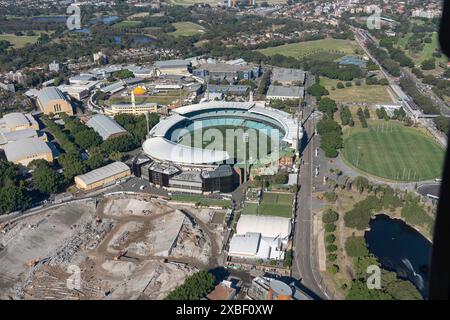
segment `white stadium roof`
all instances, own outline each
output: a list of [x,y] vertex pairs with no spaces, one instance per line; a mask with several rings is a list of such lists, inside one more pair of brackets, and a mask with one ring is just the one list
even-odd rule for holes
[[152,158],[163,161],[167,161],[177,163],[204,164],[207,163],[220,163],[230,159],[228,152],[215,150],[204,149],[186,146],[172,142],[162,137],[155,137],[146,140],[143,145],[144,152]]
[[252,102],[218,102],[212,101],[214,102],[207,102],[199,104],[190,105],[178,108],[173,111],[181,115],[182,115],[202,110],[207,110],[211,109],[224,108],[237,109],[248,110],[256,104]]
[[253,215],[242,215],[237,223],[236,234],[241,235],[248,233],[260,233],[264,237],[270,237],[274,238],[279,237],[282,239],[286,238],[290,235],[291,231],[291,219],[282,217],[269,216]]

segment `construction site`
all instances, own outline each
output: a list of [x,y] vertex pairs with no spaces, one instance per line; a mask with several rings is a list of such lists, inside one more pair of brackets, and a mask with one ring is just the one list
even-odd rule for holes
[[196,208],[149,196],[124,194],[112,194],[104,197],[74,201],[20,217],[3,224],[0,236],[0,299],[162,299],[185,280],[190,275],[200,270],[208,270],[222,264],[224,259],[222,250],[226,232],[222,225],[210,222],[218,210]]

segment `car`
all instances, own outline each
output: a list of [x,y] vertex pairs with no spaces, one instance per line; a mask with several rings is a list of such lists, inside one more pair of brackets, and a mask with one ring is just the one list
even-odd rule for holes
[[145,189],[145,185],[141,185],[139,188],[140,190],[144,190]]

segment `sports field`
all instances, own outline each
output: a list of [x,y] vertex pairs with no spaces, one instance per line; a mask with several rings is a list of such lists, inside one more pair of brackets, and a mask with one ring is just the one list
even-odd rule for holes
[[291,218],[292,214],[293,194],[285,194],[270,192],[264,192],[261,200],[259,204],[249,203],[245,203],[244,208],[243,214],[251,214],[264,215],[277,216]]
[[177,30],[171,33],[170,34],[176,37],[183,36],[191,36],[199,34],[204,33],[204,28],[200,25],[190,22],[177,22],[172,24],[176,29]]
[[345,161],[352,166],[360,170],[385,179],[397,181],[420,181],[433,179],[440,176],[444,158],[444,151],[434,140],[418,130],[413,128],[405,127],[401,124],[393,121],[388,122],[376,120],[377,121],[369,121],[369,129],[356,128],[352,128],[344,134],[344,148],[342,153]]
[[44,32],[36,32],[36,35],[30,36],[22,35],[24,36],[19,36],[12,34],[0,34],[0,41],[5,40],[9,42],[16,48],[22,48],[29,44],[33,44],[36,43],[41,33],[46,33]]
[[[224,125],[214,127],[199,129],[183,136],[179,143],[183,145],[191,146],[192,147],[201,146],[206,149],[214,150],[222,150],[227,151],[232,158],[235,158],[238,163],[244,163],[246,156],[250,163],[251,162],[266,159],[272,152],[272,148],[277,151],[278,144],[271,141],[270,137],[261,131],[258,131],[250,129],[243,129],[243,127]],[[246,150],[245,148],[244,137],[244,133],[248,133],[250,139]],[[261,147],[266,143],[265,150]]]
[[[438,32],[433,32],[432,37],[432,43],[425,43],[421,52],[417,53],[413,53],[408,50],[405,50],[407,43],[408,39],[412,36],[412,33],[407,33],[404,37],[399,39],[397,44],[400,48],[404,49],[406,53],[408,55],[413,59],[415,64],[417,65],[421,64],[424,60],[432,58],[435,51],[439,46],[438,36]],[[444,55],[440,58],[436,58],[436,62],[445,62],[448,60]]]
[[[320,77],[320,84],[324,86],[329,92],[329,97],[337,102],[344,103],[354,103],[389,104],[394,102],[391,95],[388,90],[388,86],[376,85],[366,85],[363,79],[361,80],[363,84],[359,86],[356,86],[355,81],[352,81],[352,86],[340,89],[336,89],[337,83],[340,82],[345,85],[346,81],[340,81],[324,77]],[[335,90],[331,90],[334,86]]]
[[325,52],[332,53],[341,54],[341,55],[354,53],[355,49],[357,48],[357,44],[353,41],[339,39],[327,38],[325,39],[295,43],[257,50],[267,56],[279,54],[296,58],[302,58],[316,54]]

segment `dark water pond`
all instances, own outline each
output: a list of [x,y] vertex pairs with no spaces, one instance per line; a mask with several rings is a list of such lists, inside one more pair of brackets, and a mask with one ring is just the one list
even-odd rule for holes
[[428,289],[430,262],[432,244],[416,230],[408,225],[404,221],[397,219],[392,219],[385,215],[377,215],[370,223],[370,231],[365,232],[365,238],[369,251],[378,258],[383,268],[397,273],[399,277],[410,280],[426,298],[428,294]]

